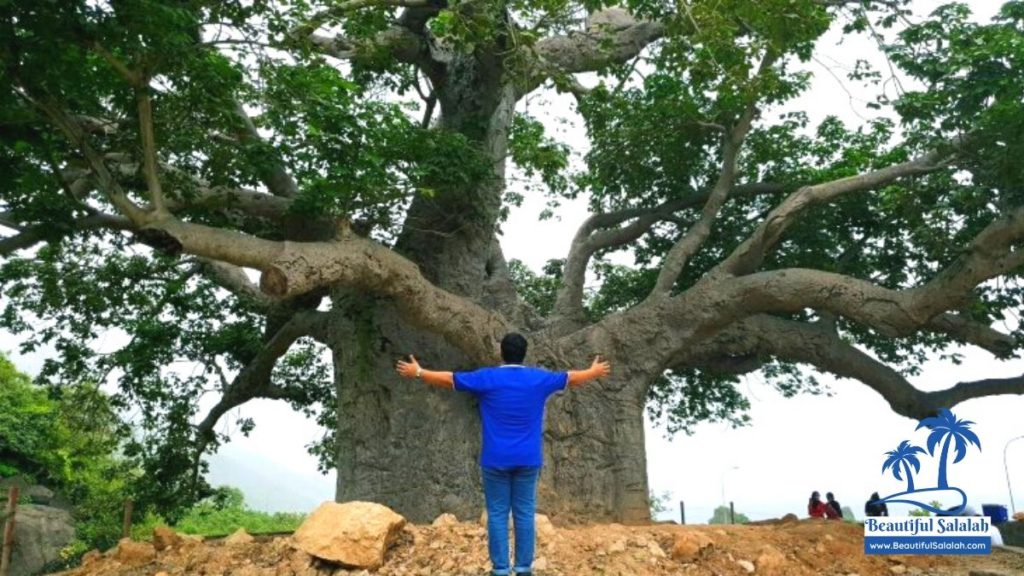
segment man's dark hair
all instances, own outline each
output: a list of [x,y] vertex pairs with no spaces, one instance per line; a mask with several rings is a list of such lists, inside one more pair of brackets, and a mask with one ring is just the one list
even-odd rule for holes
[[517,364],[522,363],[526,355],[528,343],[524,336],[518,333],[513,332],[505,335],[502,340],[500,345],[500,349],[503,362],[507,364]]

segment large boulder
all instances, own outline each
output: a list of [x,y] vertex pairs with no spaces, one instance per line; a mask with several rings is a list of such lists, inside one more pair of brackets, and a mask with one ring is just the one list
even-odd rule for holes
[[383,564],[386,550],[395,540],[406,522],[404,518],[387,507],[375,503],[354,501],[344,503],[326,502],[320,505],[303,523],[293,535],[293,541],[296,547],[312,556],[349,567],[375,570]]
[[26,576],[35,574],[47,564],[60,560],[60,550],[69,544],[74,538],[75,534],[73,518],[68,511],[52,507],[27,504],[17,506],[15,517],[14,545],[11,558],[10,576]]
[[28,503],[64,509],[71,512],[72,506],[61,496],[45,486],[35,484],[22,476],[18,475],[6,478],[0,478],[0,501],[5,501],[11,487],[16,485],[19,490],[19,498],[28,501]]

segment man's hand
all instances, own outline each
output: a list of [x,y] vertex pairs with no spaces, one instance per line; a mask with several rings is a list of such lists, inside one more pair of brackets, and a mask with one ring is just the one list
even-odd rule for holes
[[408,378],[416,378],[418,372],[420,372],[421,368],[414,356],[410,355],[410,363],[403,360],[399,360],[396,365],[396,371],[402,376]]
[[426,370],[422,369],[415,357],[410,354],[408,362],[404,360],[399,360],[396,365],[396,370],[400,376],[408,378],[420,378],[427,384],[438,388],[449,389],[453,389],[454,385],[454,376],[452,372],[445,372]]
[[610,375],[611,367],[609,362],[601,360],[600,355],[596,355],[589,369],[568,372],[568,385],[571,387],[579,386],[591,380],[605,377]]

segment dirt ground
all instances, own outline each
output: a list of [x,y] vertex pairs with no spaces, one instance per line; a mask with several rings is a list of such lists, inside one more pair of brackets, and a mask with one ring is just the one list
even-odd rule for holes
[[[601,525],[539,529],[535,569],[536,576],[600,575],[773,576],[887,576],[903,574],[919,576],[1024,576],[1024,553],[996,549],[991,556],[865,556],[863,549],[863,528],[857,524],[808,520],[773,524],[726,526],[679,526],[668,524],[643,526]],[[178,575],[263,576],[334,576],[370,573],[328,565],[293,548],[288,536],[243,543],[189,542],[156,553],[145,543],[131,554],[110,551],[103,555],[93,554],[82,567],[63,573],[69,576],[174,576]],[[377,573],[383,576],[487,575],[486,530],[478,524],[465,522],[441,526],[406,526]]]

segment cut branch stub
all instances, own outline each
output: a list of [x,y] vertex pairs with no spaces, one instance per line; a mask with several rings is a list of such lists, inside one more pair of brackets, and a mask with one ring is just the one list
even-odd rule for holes
[[262,271],[260,282],[260,288],[264,293],[276,298],[282,298],[288,293],[288,279],[286,274],[280,269],[276,267],[271,267]]

